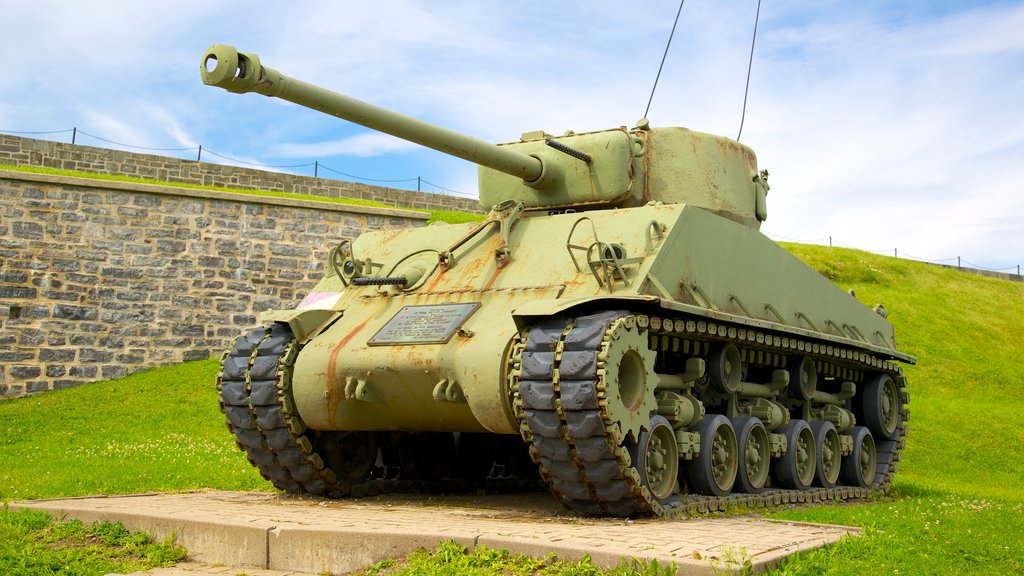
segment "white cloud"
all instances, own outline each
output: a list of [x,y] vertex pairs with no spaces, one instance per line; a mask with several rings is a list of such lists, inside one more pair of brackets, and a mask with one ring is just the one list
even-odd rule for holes
[[[1022,7],[976,11],[898,26],[881,22],[860,22],[853,26],[794,28],[782,43],[769,44],[758,78],[769,102],[755,105],[768,114],[755,114],[748,140],[760,151],[761,163],[773,169],[772,217],[765,227],[778,235],[802,238],[842,237],[846,243],[870,250],[889,247],[927,258],[965,257],[999,267],[1022,259],[1020,230],[1024,225],[1020,186],[1009,175],[1024,153],[1024,128],[1018,121],[1017,103],[1024,97],[1019,68],[1021,42],[1007,23],[1024,18]],[[783,58],[801,46],[800,37],[827,38],[826,47],[808,58]],[[997,229],[992,224],[999,215],[1011,222]]]
[[417,144],[385,134],[377,132],[369,132],[336,140],[325,142],[297,143],[284,143],[273,146],[270,151],[273,155],[290,158],[319,158],[338,155],[358,157],[368,157],[401,152],[419,148]]

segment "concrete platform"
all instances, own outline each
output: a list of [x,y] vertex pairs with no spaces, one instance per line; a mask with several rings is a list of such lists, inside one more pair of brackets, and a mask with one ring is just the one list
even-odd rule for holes
[[11,507],[44,510],[57,517],[77,518],[85,522],[103,521],[120,522],[133,531],[145,531],[157,539],[172,537],[188,549],[192,564],[179,566],[174,574],[234,574],[241,570],[265,569],[272,573],[339,574],[359,570],[384,559],[401,557],[420,547],[433,548],[441,541],[454,540],[469,548],[481,545],[542,558],[552,553],[571,562],[588,555],[597,566],[614,567],[625,557],[676,564],[680,574],[718,574],[740,568],[747,561],[757,572],[795,552],[831,544],[848,535],[860,535],[857,528],[766,520],[755,516],[706,517],[684,520],[581,518],[562,510],[548,494],[449,497],[396,495],[344,501],[282,496],[276,494],[205,491],[201,492],[42,500],[12,503]]

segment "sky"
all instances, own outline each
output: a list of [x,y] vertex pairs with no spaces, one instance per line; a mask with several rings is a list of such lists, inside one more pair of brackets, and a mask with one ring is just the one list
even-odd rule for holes
[[[252,94],[238,95],[202,85],[198,66],[207,46],[230,43],[283,73],[491,142],[516,141],[523,132],[542,130],[554,134],[634,125],[643,116],[678,6],[677,1],[524,1],[230,2],[219,0],[105,0],[101,2],[2,0],[4,73],[0,75],[0,132],[54,132],[29,136],[69,142],[74,126],[78,143],[195,158],[201,144],[204,160],[312,175],[316,161],[322,176],[415,189],[476,197],[476,166],[286,102]],[[769,217],[761,230],[775,239],[845,246],[925,260],[1016,272],[1024,257],[1024,97],[1024,1],[869,0],[764,0],[761,6],[741,141],[757,152],[759,167],[770,170]],[[647,117],[653,126],[680,126],[735,138],[739,132],[757,0],[686,1]]]

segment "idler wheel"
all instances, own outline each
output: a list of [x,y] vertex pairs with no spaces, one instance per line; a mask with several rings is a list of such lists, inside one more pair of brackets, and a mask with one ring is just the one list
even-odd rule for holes
[[859,487],[867,487],[873,483],[877,462],[876,446],[871,433],[866,427],[857,426],[850,429],[853,440],[853,450],[843,458],[841,468],[841,477],[844,484]]
[[786,437],[787,447],[786,451],[775,466],[777,479],[783,487],[800,490],[805,490],[810,487],[814,479],[816,471],[816,447],[814,435],[806,420],[792,420],[779,431]]
[[656,415],[651,418],[649,428],[642,431],[632,457],[636,467],[640,474],[642,485],[648,488],[656,500],[665,501],[676,491],[678,479],[679,457],[674,431],[666,418]]
[[842,458],[840,438],[833,423],[826,421],[813,421],[809,424],[815,440],[816,466],[816,471],[814,484],[821,487],[830,488],[835,486],[840,474]]
[[732,490],[737,476],[739,455],[736,434],[728,418],[719,414],[708,414],[698,423],[695,429],[700,437],[700,454],[687,468],[691,487],[700,493],[718,496],[724,496]]
[[748,416],[741,416],[733,419],[732,424],[737,436],[738,454],[739,454],[736,486],[736,490],[751,494],[760,492],[766,484],[770,467],[770,447],[767,429],[759,418]]
[[864,386],[862,394],[862,414],[865,426],[870,430],[873,436],[886,440],[896,440],[898,436],[898,427],[900,423],[900,410],[901,404],[898,390],[896,384],[889,374],[881,374],[867,382]]

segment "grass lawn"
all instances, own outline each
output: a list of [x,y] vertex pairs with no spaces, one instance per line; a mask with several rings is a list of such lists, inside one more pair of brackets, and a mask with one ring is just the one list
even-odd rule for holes
[[[765,511],[770,517],[861,526],[866,536],[792,558],[775,574],[1024,574],[1024,492],[1017,488],[1024,476],[1024,418],[1010,399],[1019,397],[1024,380],[1018,365],[1024,354],[1024,285],[846,249],[785,245],[789,249],[844,288],[855,288],[858,298],[870,306],[879,301],[888,307],[901,349],[918,357],[919,365],[906,367],[911,395],[910,437],[891,497],[860,504],[836,505]],[[201,488],[271,490],[234,446],[217,408],[214,386],[216,360],[207,360],[138,373],[122,379],[0,403],[0,500]],[[374,573],[490,574],[472,566],[496,550],[470,555],[445,547],[367,569]],[[532,560],[520,558],[504,572],[530,574],[552,567],[525,568]],[[591,565],[560,565],[565,571],[544,573],[598,574]],[[429,566],[412,569],[425,557]],[[7,521],[0,515],[0,531]]]
[[54,521],[45,513],[29,510],[11,511],[4,507],[0,511],[0,574],[7,576],[35,576],[43,574],[78,575],[116,573],[123,573],[171,564],[185,557],[185,550],[170,543],[153,543],[143,534],[131,534],[121,524],[101,523],[85,526],[78,520]]

